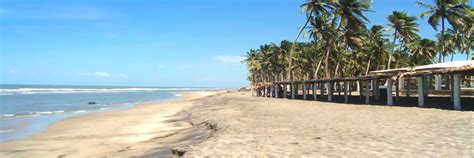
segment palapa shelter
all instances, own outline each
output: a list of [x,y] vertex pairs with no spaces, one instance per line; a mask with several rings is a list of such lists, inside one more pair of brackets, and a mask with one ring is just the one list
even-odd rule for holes
[[[393,86],[393,81],[398,81],[398,85],[395,86],[396,92],[396,96],[398,99],[400,90],[406,90],[406,96],[410,98],[410,78],[416,78],[418,90],[418,107],[424,107],[425,100],[428,95],[428,87],[429,85],[426,78],[435,75],[451,76],[449,77],[452,78],[451,86],[451,99],[456,110],[461,110],[461,76],[474,76],[474,61],[470,61],[460,61],[440,63],[407,68],[402,68],[374,71],[370,72],[370,75],[364,76],[345,78],[337,78],[310,80],[303,81],[281,82],[274,82],[262,84],[260,88],[264,90],[263,95],[259,96],[296,99],[298,94],[298,88],[300,84],[303,90],[303,99],[307,100],[311,90],[313,100],[318,100],[317,90],[319,89],[321,98],[323,97],[326,91],[328,101],[332,101],[335,88],[339,93],[344,92],[344,102],[348,102],[351,92],[355,90],[359,91],[359,97],[362,98],[365,96],[365,103],[370,104],[371,89],[375,100],[379,100],[380,94],[380,89],[381,85],[386,89],[387,105],[393,105],[393,94],[392,90]],[[408,78],[408,80],[405,85],[405,78]]]

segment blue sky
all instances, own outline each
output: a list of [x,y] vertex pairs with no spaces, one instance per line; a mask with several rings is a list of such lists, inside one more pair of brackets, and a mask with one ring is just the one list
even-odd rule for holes
[[[183,0],[179,1],[171,0],[104,0],[100,1],[90,0],[73,0],[69,1],[57,0],[1,0],[0,5],[0,83],[15,84],[101,85],[146,86],[242,87],[248,85],[246,67],[238,62],[246,51],[261,44],[273,42],[277,43],[283,39],[294,40],[300,26],[305,22],[304,14],[300,12],[299,6],[305,0]],[[425,9],[416,5],[414,0],[375,0],[372,7],[373,12],[367,14],[373,24],[387,25],[386,17],[394,10],[401,10],[417,16]],[[417,21],[421,26],[420,34],[424,37],[433,39],[436,32],[426,23],[426,18]],[[455,60],[463,60],[466,55],[457,55]]]

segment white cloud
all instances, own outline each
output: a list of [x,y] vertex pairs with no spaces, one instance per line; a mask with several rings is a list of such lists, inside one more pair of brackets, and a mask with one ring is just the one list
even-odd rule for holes
[[120,73],[119,76],[120,77],[124,78],[128,78],[128,75]]
[[111,75],[110,73],[104,72],[78,72],[80,73],[75,73],[75,75],[84,76],[90,76],[105,77],[110,77]]
[[8,74],[16,74],[18,72],[16,70],[10,69],[12,70],[8,70]]
[[[47,20],[96,20],[103,19],[108,11],[103,8],[93,6],[83,5],[60,5],[42,6],[40,5],[38,6],[22,8],[17,8],[15,11],[15,17],[20,18],[32,19]],[[0,9],[0,15],[3,15],[8,10]]]
[[225,55],[221,56],[215,56],[211,58],[214,60],[216,60],[221,62],[230,63],[235,62],[239,62],[244,59],[245,59],[245,57],[239,56],[234,56]]
[[3,15],[7,14],[8,12],[8,10],[2,9],[0,7],[0,16]]

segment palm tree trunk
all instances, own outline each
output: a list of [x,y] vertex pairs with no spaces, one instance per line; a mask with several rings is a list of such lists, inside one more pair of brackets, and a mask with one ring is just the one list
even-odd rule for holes
[[320,69],[320,65],[321,65],[323,59],[322,58],[319,62],[315,72],[315,79],[318,79],[318,73]]
[[[307,16],[307,20],[303,27],[300,30],[300,31],[297,36],[293,44],[292,45],[290,52],[289,58],[288,77],[288,81],[290,81],[291,82],[293,78],[292,75],[292,55],[294,50],[294,46],[296,43],[298,39],[304,30],[307,26],[309,22],[311,17],[309,16]],[[308,14],[306,15],[311,15],[313,12],[313,10],[310,10],[312,11]]]
[[326,51],[325,62],[325,69],[324,67],[326,78],[329,78],[327,79],[331,78],[331,76],[329,70],[329,59],[330,51],[331,51],[329,47],[331,47],[329,44],[328,47]]
[[[387,69],[386,67],[387,70],[390,69],[391,62],[392,56],[393,55],[389,53],[389,59],[387,65]],[[396,43],[397,35],[397,31],[396,29],[394,33],[393,44],[395,45]],[[396,45],[395,47],[394,45],[393,52],[394,53],[396,53]]]
[[[444,48],[444,31],[445,27],[444,22],[444,16],[442,16],[441,19],[441,23],[442,23],[441,27],[442,27],[441,33],[440,44],[440,49],[438,63],[441,63],[443,58],[444,57],[442,57],[445,51]],[[442,76],[440,75],[436,75],[435,78],[435,90],[441,90],[442,82],[441,84],[442,80]]]
[[442,23],[441,28],[442,26],[440,41],[440,51],[439,58],[438,62],[441,63],[442,59],[442,57],[445,53],[444,46],[444,35],[445,29],[444,16],[442,16],[441,19],[441,25]]
[[371,60],[369,60],[367,66],[366,72],[365,75],[367,76],[369,71]]

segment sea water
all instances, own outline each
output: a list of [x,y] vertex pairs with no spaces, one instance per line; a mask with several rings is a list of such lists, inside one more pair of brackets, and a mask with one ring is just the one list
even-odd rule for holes
[[127,87],[105,86],[66,86],[44,85],[0,85],[0,142],[24,138],[46,129],[50,124],[64,119],[73,116],[95,112],[128,108],[132,107],[140,103],[155,102],[167,99],[176,98],[180,96],[179,92],[188,91],[217,90],[219,88],[196,88],[174,87]]

